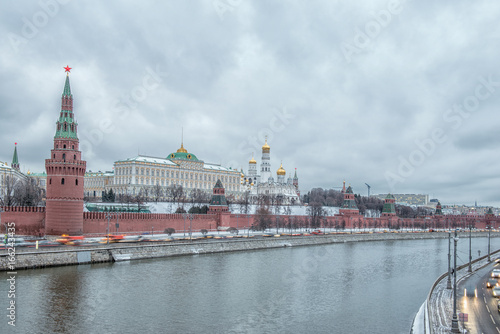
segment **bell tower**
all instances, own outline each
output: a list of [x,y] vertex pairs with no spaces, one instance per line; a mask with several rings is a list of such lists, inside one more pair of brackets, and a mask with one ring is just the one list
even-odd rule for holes
[[58,235],[62,234],[77,235],[83,233],[83,214],[84,176],[86,169],[86,162],[82,160],[77,133],[77,124],[73,111],[73,99],[70,88],[69,73],[71,69],[68,65],[65,69],[67,74],[63,92],[60,115],[56,123],[56,132],[54,138],[54,144],[50,158],[45,160],[45,165],[47,174],[46,211],[45,230],[47,235]]

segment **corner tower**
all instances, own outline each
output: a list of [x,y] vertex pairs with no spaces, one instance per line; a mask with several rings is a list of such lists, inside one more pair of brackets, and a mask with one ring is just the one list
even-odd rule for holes
[[77,133],[77,124],[73,111],[73,100],[70,88],[69,73],[70,69],[67,65],[65,69],[67,74],[62,97],[60,116],[56,123],[56,132],[54,138],[54,144],[50,158],[45,161],[47,176],[46,209],[45,232],[49,235],[58,235],[63,234],[75,235],[83,233],[83,211],[84,177],[86,169],[86,162],[82,160]]

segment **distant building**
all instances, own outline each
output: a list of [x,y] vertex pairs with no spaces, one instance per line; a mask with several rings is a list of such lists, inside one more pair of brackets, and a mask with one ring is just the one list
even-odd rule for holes
[[88,172],[85,176],[85,196],[101,198],[102,192],[112,190],[117,196],[124,195],[137,196],[141,191],[143,196],[154,197],[154,188],[159,186],[163,192],[170,186],[177,185],[183,187],[188,195],[191,190],[198,189],[210,194],[218,179],[224,182],[227,193],[237,196],[241,193],[241,175],[239,171],[224,167],[218,164],[204,162],[197,158],[195,154],[188,152],[182,145],[177,151],[170,154],[165,158],[140,155],[122,160],[115,161],[112,172]]
[[86,198],[101,198],[103,192],[107,190],[113,183],[114,179],[114,172],[107,171],[105,172],[100,172],[102,171],[96,172],[89,171],[85,173],[84,192]]
[[7,162],[0,162],[0,198],[3,198],[6,194],[7,190],[13,192],[14,185],[16,184],[18,180],[24,180],[28,177],[20,171],[20,166],[18,158],[17,147],[17,142],[15,146],[11,165],[9,166]]
[[[421,206],[430,204],[429,203],[429,195],[425,194],[392,194],[397,204]],[[372,195],[379,199],[384,200],[387,198],[388,194],[379,194],[375,195]]]

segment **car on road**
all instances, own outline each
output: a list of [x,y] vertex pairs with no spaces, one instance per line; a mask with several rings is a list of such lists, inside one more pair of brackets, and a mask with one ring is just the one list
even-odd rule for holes
[[488,279],[488,280],[486,284],[487,288],[492,288],[497,285],[498,285],[498,281],[496,279],[492,278]]
[[492,270],[491,277],[493,278],[500,278],[500,269],[496,268]]
[[492,295],[495,297],[500,298],[500,286],[495,286],[492,290]]

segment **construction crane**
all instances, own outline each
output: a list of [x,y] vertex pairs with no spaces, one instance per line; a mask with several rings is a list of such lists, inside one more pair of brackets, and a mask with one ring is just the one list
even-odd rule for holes
[[370,192],[371,186],[369,184],[365,183],[366,187],[367,185],[368,191],[368,197],[370,197]]

